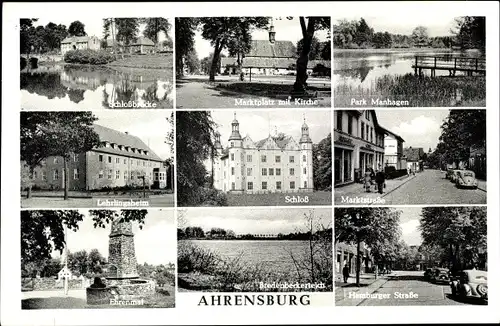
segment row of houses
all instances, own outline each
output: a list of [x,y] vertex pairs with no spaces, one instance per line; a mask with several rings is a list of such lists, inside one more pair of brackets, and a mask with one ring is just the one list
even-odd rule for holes
[[155,46],[154,42],[148,38],[144,37],[138,37],[131,44],[126,45],[122,42],[111,39],[106,39],[101,42],[101,40],[95,36],[80,36],[78,37],[68,37],[61,41],[61,53],[63,56],[66,52],[74,50],[84,50],[88,49],[93,50],[98,50],[103,49],[111,52],[122,53],[130,53],[132,54],[137,53],[142,54],[153,53],[157,51],[165,50],[160,44],[158,50]]

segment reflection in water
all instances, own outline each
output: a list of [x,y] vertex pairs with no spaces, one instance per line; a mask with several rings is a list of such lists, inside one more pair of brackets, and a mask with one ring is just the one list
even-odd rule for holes
[[21,72],[21,84],[22,96],[22,107],[27,108],[40,108],[41,102],[56,107],[57,105],[90,109],[101,108],[111,108],[115,102],[127,103],[132,101],[139,106],[147,102],[156,103],[157,108],[172,108],[173,102],[173,87],[168,70],[128,68],[116,68],[84,66],[67,66],[55,65],[53,66],[43,66],[37,69],[25,70]]

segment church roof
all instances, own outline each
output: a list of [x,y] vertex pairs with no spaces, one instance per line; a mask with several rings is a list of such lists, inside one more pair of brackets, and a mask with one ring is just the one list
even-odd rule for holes
[[[291,69],[295,69],[296,62],[297,58],[284,58],[262,57],[244,57],[242,65],[245,68],[272,68]],[[312,69],[319,64],[321,64],[329,69],[331,66],[331,61],[327,60],[308,60],[308,69]],[[221,59],[221,67],[232,66],[237,66],[237,58],[231,57],[225,57]]]
[[129,152],[115,148],[101,146],[94,151],[118,155],[131,157],[143,159],[147,160],[158,161],[164,161],[139,138],[135,136],[99,125],[95,124],[93,126],[94,131],[98,134],[101,142],[105,142],[114,143],[118,145],[129,146],[133,148],[144,150],[149,152],[149,155],[141,154],[137,153]]
[[73,43],[73,42],[77,43],[88,42],[90,38],[89,36],[75,36],[71,37],[68,37],[62,40],[61,43],[62,44],[69,43]]
[[245,55],[245,57],[261,57],[284,58],[295,58],[297,57],[295,45],[290,41],[276,41],[272,43],[267,40],[252,40],[250,52]]

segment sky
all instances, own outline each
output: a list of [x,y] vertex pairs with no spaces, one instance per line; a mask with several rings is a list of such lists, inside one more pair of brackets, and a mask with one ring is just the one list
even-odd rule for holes
[[402,232],[402,238],[407,245],[420,245],[422,242],[421,234],[418,229],[420,216],[422,208],[420,207],[398,207],[397,209],[403,212],[400,214],[400,224]]
[[[386,32],[397,34],[410,35],[416,26],[423,26],[427,28],[430,37],[441,36],[451,36],[452,34],[450,30],[455,27],[455,20],[456,14],[444,11],[437,11],[428,10],[424,13],[417,13],[407,8],[401,12],[390,10],[383,14],[376,15],[372,13],[360,14],[358,10],[351,11],[353,15],[338,15],[332,14],[332,25],[338,24],[338,21],[345,19],[349,21],[355,20],[359,21],[363,17],[368,25],[376,32]],[[347,12],[343,10],[343,13]]]
[[[85,30],[88,36],[96,36],[101,39],[103,38],[103,18],[109,18],[97,16],[83,18],[82,16],[72,16],[66,15],[61,15],[55,19],[53,18],[39,18],[37,22],[35,22],[34,26],[46,26],[50,22],[57,24],[62,24],[69,28],[70,24],[74,21],[78,20],[85,25]],[[145,27],[145,24],[141,24],[139,28],[139,36],[142,36],[142,33]],[[160,42],[166,39],[164,33],[160,33]],[[173,26],[172,26],[170,30],[169,34],[173,35]],[[172,19],[168,18],[170,23],[173,25]]]
[[[173,210],[149,210],[142,230],[140,230],[137,223],[133,222],[134,239],[136,259],[139,264],[147,263],[157,265],[162,264],[175,263],[177,259],[176,240],[176,230]],[[97,249],[107,260],[108,256],[108,247],[111,225],[107,225],[106,228],[94,228],[92,219],[88,214],[88,210],[78,210],[85,216],[83,221],[79,223],[79,228],[76,232],[72,231],[67,231],[67,244],[69,252],[74,252],[84,250],[88,252],[93,249]],[[59,257],[59,251],[53,253],[53,257]]]
[[109,110],[105,111],[93,111],[94,115],[99,119],[94,123],[123,132],[127,132],[131,135],[137,136],[147,145],[156,153],[161,159],[166,159],[172,156],[170,147],[165,141],[167,134],[170,129],[170,125],[165,118],[170,116],[172,110]]
[[[269,134],[274,135],[276,130],[284,133],[293,137],[298,144],[301,136],[301,128],[304,121],[304,116],[309,129],[309,133],[313,143],[318,143],[328,135],[331,131],[331,113],[328,111],[317,111],[308,109],[305,110],[245,111],[240,109],[236,113],[236,117],[239,122],[240,135],[244,138],[247,134],[254,142],[267,138]],[[221,135],[221,142],[224,148],[227,146],[229,137],[231,133],[231,124],[234,118],[234,112],[227,110],[214,110],[212,113],[213,120],[219,125],[218,131]]]
[[[273,17],[273,20],[276,34],[275,35],[276,40],[283,40],[292,41],[295,45],[302,37],[301,29],[298,17],[294,17],[291,21],[284,17]],[[213,46],[210,45],[210,42],[202,38],[200,30],[195,33],[195,49],[199,59],[206,57],[208,57],[210,52],[213,52]],[[252,34],[252,39],[257,40],[268,40],[269,38],[267,30],[255,30]],[[321,41],[326,41],[326,31],[316,31],[315,36]],[[227,51],[222,53],[227,55]]]
[[[286,234],[299,231],[305,232],[306,228],[304,214],[308,214],[312,209],[294,208],[255,207],[251,209],[231,208],[224,208],[198,209],[194,208],[186,209],[178,214],[185,217],[179,219],[179,227],[196,226],[201,227],[204,231],[208,231],[213,227],[217,227],[234,231],[236,235],[241,234],[276,234],[281,233]],[[320,223],[327,228],[332,227],[332,212],[330,208],[314,208],[312,210]]]
[[441,134],[441,126],[444,120],[449,115],[449,110],[436,109],[432,110],[403,109],[404,110],[376,110],[376,114],[380,125],[400,136],[405,140],[404,147],[422,147],[426,153],[430,147],[433,151],[436,147],[439,141],[439,137]]

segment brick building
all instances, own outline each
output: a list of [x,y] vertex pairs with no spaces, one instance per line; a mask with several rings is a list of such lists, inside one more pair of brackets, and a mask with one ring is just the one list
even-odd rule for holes
[[[145,184],[162,188],[167,187],[167,168],[164,163],[165,161],[153,152],[142,140],[135,136],[98,125],[93,125],[94,130],[99,136],[101,143],[99,147],[84,153],[76,153],[71,156],[68,163],[69,177],[69,190],[95,190],[103,188],[110,188],[128,186],[143,186],[143,176]],[[62,157],[51,156],[45,159],[39,167],[35,168],[31,181],[34,187],[49,190],[58,190],[64,188],[64,161]],[[21,172],[26,176],[26,171]]]

